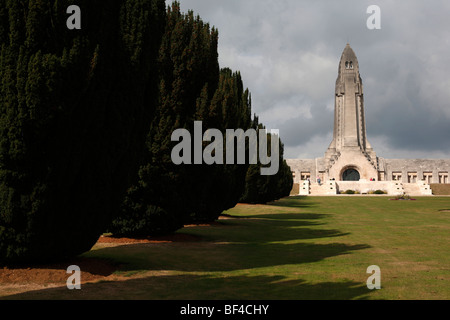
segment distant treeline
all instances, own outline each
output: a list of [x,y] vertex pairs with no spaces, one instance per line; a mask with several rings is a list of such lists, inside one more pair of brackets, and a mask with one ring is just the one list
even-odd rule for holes
[[[218,31],[190,12],[183,14],[177,1],[167,8],[164,0],[6,0],[0,3],[0,264],[48,261],[77,255],[90,250],[102,233],[109,231],[116,235],[139,236],[160,235],[175,231],[186,224],[216,220],[224,210],[234,207],[238,202],[263,203],[289,195],[292,185],[292,173],[283,159],[283,147],[280,142],[280,170],[276,176],[260,176],[260,165],[175,165],[171,159],[173,131],[180,128],[192,130],[195,121],[202,121],[204,128],[231,129],[260,129],[264,127],[252,113],[250,92],[244,88],[240,73],[218,67]],[[71,4],[81,7],[83,24],[81,30],[70,30],[66,27],[67,9]]]

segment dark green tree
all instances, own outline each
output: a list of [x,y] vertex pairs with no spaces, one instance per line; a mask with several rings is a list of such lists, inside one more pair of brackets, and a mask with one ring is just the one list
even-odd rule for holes
[[[289,196],[291,190],[293,186],[292,171],[284,159],[284,147],[279,137],[267,134],[267,145],[268,153],[270,156],[270,145],[274,138],[279,139],[279,171],[274,175],[261,175],[261,163],[254,165],[250,165],[247,172],[245,180],[245,189],[239,202],[257,204],[262,204],[283,198],[284,197]],[[259,125],[259,129],[264,129],[263,125]]]
[[[225,164],[226,153],[223,154],[223,164],[194,164],[194,158],[188,165],[176,165],[172,162],[171,153],[176,143],[171,141],[172,133],[177,129],[187,129],[194,137],[194,121],[202,121],[203,133],[209,128],[220,129],[226,146],[226,129],[258,129],[258,118],[252,119],[250,92],[244,88],[240,72],[234,72],[228,68],[219,69],[217,49],[218,32],[190,11],[186,14],[181,14],[179,3],[175,1],[168,7],[166,27],[160,50],[159,61],[160,84],[159,89],[159,103],[149,131],[147,140],[146,163],[140,167],[137,181],[129,188],[122,207],[122,213],[112,224],[109,230],[117,236],[146,236],[166,234],[182,228],[184,224],[215,221],[223,211],[233,207],[237,204],[246,190],[256,195],[244,198],[259,202],[266,202],[283,197],[292,182],[292,175],[289,181],[283,181],[290,172],[283,158],[281,145],[280,165],[281,169],[276,176],[268,177],[260,175],[260,166],[249,166],[248,157],[245,164]],[[210,143],[204,141],[202,152]],[[195,151],[192,146],[191,155]]]
[[194,210],[195,196],[193,189],[189,184],[194,168],[175,166],[170,158],[173,145],[171,138],[173,132],[180,127],[192,130],[195,117],[197,100],[203,97],[207,102],[217,88],[219,71],[217,50],[218,32],[191,12],[181,14],[179,2],[174,2],[167,10],[166,26],[159,51],[159,102],[147,136],[145,162],[139,170],[138,178],[128,190],[120,217],[114,220],[109,230],[116,235],[128,235],[139,236],[166,233],[181,228],[186,218]]
[[171,141],[171,136],[174,131],[181,128],[189,130],[193,136],[194,121],[202,121],[204,131],[210,128],[220,129],[224,134],[226,129],[241,128],[245,130],[252,126],[250,93],[245,90],[239,72],[234,73],[229,69],[219,69],[217,48],[218,32],[190,11],[186,14],[181,14],[178,1],[168,7],[166,29],[161,45],[159,61],[160,71],[159,104],[148,135],[147,146],[146,164],[140,167],[138,181],[128,190],[121,216],[115,220],[109,230],[116,235],[140,236],[167,233],[177,230],[187,223],[196,223],[215,220],[224,210],[236,205],[244,189],[245,177],[247,165],[176,165],[172,162],[171,152],[176,143]]
[[[44,261],[77,255],[90,249],[118,211],[126,189],[133,180],[142,159],[146,135],[157,101],[157,81],[156,60],[165,22],[165,5],[163,0],[2,0],[0,4],[0,226],[0,264],[19,262]],[[82,9],[82,30],[70,30],[66,27],[67,7],[74,4]]]

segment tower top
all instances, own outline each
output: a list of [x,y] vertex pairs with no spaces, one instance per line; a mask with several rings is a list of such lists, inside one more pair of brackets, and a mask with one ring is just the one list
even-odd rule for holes
[[353,70],[357,72],[359,71],[359,66],[357,58],[355,53],[351,47],[349,43],[348,42],[342,54],[339,66],[339,74],[340,74],[344,71],[353,71]]
[[355,149],[360,150],[366,154],[371,153],[371,147],[366,137],[366,130],[364,110],[363,86],[359,71],[359,64],[355,53],[348,42],[340,59],[339,68],[339,74],[336,83],[335,119],[334,128],[334,137],[328,152],[330,154],[343,151],[345,149]]
[[362,177],[364,180],[378,176],[377,167],[377,159],[376,155],[367,139],[364,106],[363,84],[359,72],[359,64],[355,53],[348,42],[340,59],[339,68],[339,74],[336,82],[335,103],[335,112],[333,140],[325,154],[325,169],[331,177],[343,180],[351,180],[348,175],[357,174],[358,180]]

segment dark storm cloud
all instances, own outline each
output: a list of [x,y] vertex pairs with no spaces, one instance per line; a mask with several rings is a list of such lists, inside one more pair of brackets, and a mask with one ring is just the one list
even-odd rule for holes
[[[342,1],[256,0],[181,0],[182,12],[191,9],[203,19],[219,29],[219,57],[221,66],[241,71],[245,85],[252,92],[253,110],[267,127],[279,129],[285,146],[286,157],[321,157],[331,141],[334,103],[334,88],[340,56],[347,42],[351,44],[358,58],[365,91],[365,104],[368,138],[379,155],[388,158],[411,157],[450,157],[450,21],[448,17],[450,2],[444,0],[431,2],[421,1],[368,1],[346,0]],[[368,30],[366,26],[368,16],[366,8],[375,3],[381,8],[381,30]]]

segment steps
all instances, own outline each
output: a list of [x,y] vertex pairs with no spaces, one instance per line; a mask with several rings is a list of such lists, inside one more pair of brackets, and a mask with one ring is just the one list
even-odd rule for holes
[[311,183],[308,181],[302,181],[299,186],[299,195],[310,195],[312,196],[337,195],[340,188],[340,192],[347,190],[353,190],[357,191],[361,194],[369,193],[369,191],[382,190],[386,191],[390,195],[400,195],[404,194],[412,196],[417,196],[432,195],[431,187],[423,181],[416,183],[403,183],[399,181],[392,181],[370,182],[366,181],[354,182],[345,182],[327,181],[319,185],[318,183]]
[[422,195],[419,185],[415,183],[403,183],[403,186],[404,192],[406,195],[415,196]]
[[425,181],[421,181],[417,183],[403,183],[404,193],[408,195],[415,196],[432,195],[432,191],[429,185],[424,182]]
[[318,183],[314,183],[310,185],[310,195],[335,195],[337,194],[336,187],[336,182],[334,181],[327,181],[319,185]]

